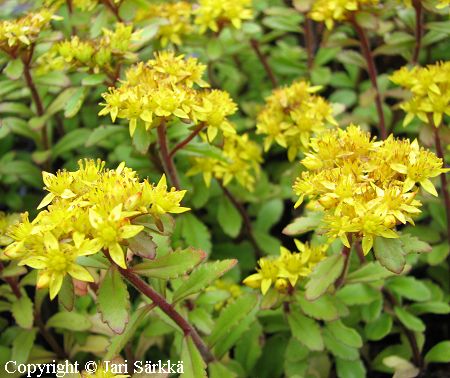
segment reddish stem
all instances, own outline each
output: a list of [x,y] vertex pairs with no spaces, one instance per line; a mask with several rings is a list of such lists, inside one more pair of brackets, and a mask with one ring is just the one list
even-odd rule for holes
[[413,55],[412,62],[415,66],[418,62],[418,60],[421,48],[423,31],[423,8],[420,0],[413,0],[412,3],[416,13],[415,37],[416,41],[415,48]]
[[[18,299],[20,299],[22,295],[16,279],[12,277],[4,277],[3,279],[10,287],[13,293],[16,297]],[[5,268],[2,262],[0,260],[0,274],[2,273]]]
[[160,124],[157,129],[158,141],[160,147],[160,151],[165,171],[170,180],[172,185],[178,190],[180,189],[180,185],[177,172],[172,158],[170,154],[169,154],[167,138],[166,131],[166,125],[165,120],[162,120]]
[[[441,173],[440,177],[441,183],[441,194],[443,195],[444,199],[445,206],[447,218],[447,238],[450,247],[450,198],[448,190],[448,183],[446,173]],[[433,122],[431,126],[434,130],[435,144],[436,148],[437,156],[442,159],[444,168],[445,166],[445,158],[442,146],[439,132],[439,128],[434,126]]]
[[310,71],[313,67],[314,61],[314,35],[313,22],[310,18],[305,15],[304,35],[305,39],[305,44],[307,55],[307,62],[308,68]]
[[215,359],[208,347],[203,341],[193,326],[180,314],[177,311],[172,304],[168,303],[166,299],[157,292],[130,269],[123,269],[115,264],[114,263],[107,252],[104,253],[108,258],[116,267],[123,277],[127,279],[137,290],[149,298],[184,331],[185,336],[190,336],[202,356],[203,360],[207,363],[214,361]]
[[350,259],[351,253],[351,248],[346,247],[348,246],[343,246],[341,253],[344,257],[344,267],[342,272],[335,282],[335,288],[336,290],[340,288],[344,283],[348,272]]
[[268,62],[267,58],[261,51],[259,43],[256,39],[251,39],[250,42],[251,46],[255,52],[260,61],[264,68],[272,84],[273,88],[275,88],[278,86],[278,82],[273,71]]
[[365,59],[367,63],[368,72],[372,85],[376,92],[375,100],[379,121],[379,129],[383,140],[387,138],[387,133],[385,123],[384,113],[382,105],[382,100],[377,81],[377,71],[372,53],[370,47],[370,43],[365,31],[358,23],[353,14],[349,20],[355,29],[358,35],[360,42],[361,46],[361,50]]
[[226,197],[227,197],[240,214],[243,220],[245,231],[250,242],[254,248],[257,258],[259,258],[263,255],[258,245],[253,233],[253,229],[249,215],[245,208],[233,195],[223,184],[221,181],[218,181],[219,184]]
[[123,20],[119,13],[119,7],[121,6],[117,6],[109,0],[101,0],[102,3],[112,12],[119,22],[123,22]]
[[173,159],[173,157],[177,151],[185,147],[193,138],[199,134],[206,124],[202,122],[203,123],[198,124],[189,136],[175,146],[170,152],[169,157]]

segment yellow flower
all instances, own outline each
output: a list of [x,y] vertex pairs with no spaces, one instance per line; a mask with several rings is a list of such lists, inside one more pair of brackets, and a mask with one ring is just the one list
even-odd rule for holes
[[390,136],[384,141],[378,142],[357,126],[351,125],[345,130],[339,129],[326,131],[311,140],[310,149],[301,163],[308,169],[297,178],[293,187],[294,191],[299,197],[295,207],[299,206],[308,197],[317,208],[324,212],[323,227],[331,239],[339,238],[345,246],[350,247],[353,237],[361,238],[364,254],[372,249],[374,237],[397,238],[396,225],[408,223],[414,224],[413,217],[420,213],[421,202],[415,199],[418,192],[417,184],[433,195],[438,195],[430,179],[449,170],[442,168],[443,162],[435,154],[420,147],[416,141],[402,140]]
[[436,127],[441,126],[444,115],[450,115],[450,62],[440,62],[424,67],[414,67],[410,69],[404,67],[394,72],[390,78],[392,82],[408,90],[411,94],[411,98],[404,102],[399,106],[407,113],[402,125],[407,126],[416,116],[422,121]]
[[77,257],[94,254],[101,250],[108,251],[111,258],[118,266],[127,269],[122,245],[127,245],[127,241],[143,231],[144,226],[133,224],[134,218],[144,215],[151,217],[155,223],[160,222],[160,216],[167,213],[179,213],[190,210],[179,205],[186,192],[173,189],[168,190],[164,175],[156,187],[145,181],[141,182],[134,171],[128,168],[122,162],[115,170],[105,169],[105,163],[99,160],[85,160],[79,162],[79,169],[73,172],[60,171],[55,174],[43,172],[45,188],[49,193],[40,204],[40,208],[48,206],[46,210],[41,210],[32,223],[28,219],[28,214],[24,214],[20,223],[10,226],[6,235],[14,241],[5,249],[4,254],[7,258],[19,260],[19,265],[26,265],[39,270],[38,279],[38,287],[49,287],[52,300],[60,290],[63,278],[67,274],[81,281],[92,281],[92,277],[87,270],[77,263]]
[[47,29],[50,25],[51,20],[61,19],[53,14],[51,10],[47,9],[43,9],[35,13],[30,13],[20,18],[13,20],[4,20],[0,21],[0,50],[2,50],[9,54],[16,52],[17,49],[27,49],[36,42],[39,35],[42,30]]
[[350,13],[356,12],[366,6],[375,6],[379,4],[379,0],[314,0],[309,15],[310,18],[318,22],[325,22],[328,29],[332,29],[335,22],[345,21]]
[[310,86],[306,81],[298,81],[287,87],[275,90],[266,100],[265,106],[258,116],[257,121],[257,133],[265,135],[264,148],[267,151],[274,142],[288,150],[288,157],[290,161],[293,161],[299,152],[307,149],[311,136],[318,134],[326,129],[327,124],[337,125],[332,115],[332,108],[323,98],[314,94],[322,87],[314,86]]
[[241,28],[242,21],[252,19],[253,13],[251,8],[252,4],[252,0],[199,0],[199,6],[194,10],[195,18],[195,24],[199,25],[201,34],[202,33],[209,29],[215,32],[219,32],[226,25],[230,24],[237,29]]
[[294,240],[299,252],[293,253],[284,247],[280,247],[280,255],[276,257],[261,258],[258,263],[261,268],[257,268],[257,273],[251,275],[244,279],[243,283],[252,288],[260,288],[263,295],[267,293],[271,286],[274,285],[275,289],[281,293],[286,293],[293,289],[298,283],[299,279],[309,276],[316,264],[325,258],[328,248],[328,244],[318,245],[312,245],[308,243],[303,243],[298,240]]
[[[9,245],[13,240],[8,236],[6,234],[9,229],[13,226],[19,223],[20,219],[20,214],[15,213],[7,214],[1,211],[0,212],[0,247]],[[1,259],[1,254],[0,257]]]
[[190,3],[183,1],[178,1],[173,3],[150,4],[144,8],[139,9],[135,18],[136,22],[145,20],[147,22],[155,18],[164,20],[165,22],[158,26],[158,31],[156,36],[159,40],[163,48],[172,42],[175,45],[182,45],[182,39],[193,32],[193,28],[191,24],[192,10],[192,6]]

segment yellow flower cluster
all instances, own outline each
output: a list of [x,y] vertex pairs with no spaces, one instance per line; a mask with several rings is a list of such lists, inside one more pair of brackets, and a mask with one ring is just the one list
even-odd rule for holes
[[234,26],[235,28],[240,29],[242,21],[250,19],[253,17],[252,6],[252,0],[199,0],[199,6],[195,10],[195,24],[199,25],[200,33],[203,33],[209,29],[215,32],[219,32],[223,27],[230,24]]
[[412,141],[396,139],[391,135],[384,141],[378,142],[371,138],[370,133],[363,132],[358,126],[350,125],[346,130],[338,129],[325,132],[311,140],[311,150],[301,162],[307,169],[297,179],[293,188],[299,199],[294,207],[298,207],[306,197],[311,199],[316,208],[324,211],[324,226],[330,239],[340,238],[344,245],[350,247],[349,237],[362,238],[362,244],[365,255],[372,249],[374,237],[397,238],[396,224],[414,223],[412,218],[420,212],[421,202],[415,199],[418,192],[417,183],[426,191],[437,197],[436,189],[429,179],[449,170],[442,168],[443,162],[433,153],[418,146],[417,140]]
[[[96,5],[97,5],[102,2],[98,0],[71,0],[72,6],[72,8],[80,9],[82,11],[90,11],[94,9]],[[47,0],[43,3],[47,6],[50,6],[59,7],[66,3],[66,0]],[[123,0],[112,0],[114,3],[119,5],[121,4]]]
[[243,294],[242,287],[238,284],[229,279],[220,279],[215,281],[213,285],[209,286],[206,290],[206,294],[208,292],[220,291],[225,296],[220,298],[222,299],[215,303],[214,308],[217,311],[221,310],[225,306],[233,302]]
[[404,120],[404,126],[408,125],[415,117],[426,123],[432,122],[435,127],[439,127],[442,122],[444,114],[450,115],[450,61],[445,62],[441,62],[423,67],[416,66],[412,68],[403,67],[394,72],[390,79],[396,84],[407,89],[411,92],[412,97],[400,105],[402,109],[406,112],[406,116]]
[[155,59],[150,60],[146,63],[141,62],[126,72],[126,78],[118,88],[109,88],[109,92],[102,94],[105,101],[99,115],[110,115],[113,122],[118,118],[124,118],[129,120],[130,135],[133,135],[138,123],[144,123],[146,130],[156,127],[162,122],[168,122],[175,118],[179,118],[184,122],[196,125],[202,123],[208,128],[208,134],[211,138],[216,135],[218,130],[233,132],[234,128],[230,126],[226,117],[236,112],[237,108],[228,93],[217,90],[209,90],[201,89],[210,86],[202,78],[206,66],[199,63],[196,58],[184,59],[183,55],[175,56],[174,52],[161,52],[155,54]]
[[118,76],[117,66],[125,60],[130,61],[135,60],[135,55],[131,52],[133,49],[133,42],[139,38],[139,32],[133,32],[133,27],[130,25],[125,25],[121,23],[117,23],[114,30],[102,29],[103,35],[99,38],[92,40],[81,40],[77,35],[70,39],[56,44],[47,54],[43,54],[38,60],[39,72],[43,74],[46,70],[57,69],[62,69],[66,66],[73,68],[86,68],[90,69],[94,72],[102,72]]
[[375,6],[379,4],[379,0],[314,0],[309,15],[310,18],[318,22],[325,22],[328,29],[332,29],[335,22],[345,21],[348,17],[350,13],[356,12],[366,6]]
[[315,265],[325,258],[328,248],[328,244],[318,245],[313,245],[309,243],[303,243],[298,240],[294,240],[297,248],[299,252],[294,253],[283,247],[280,248],[280,254],[277,258],[271,257],[263,257],[258,261],[259,267],[256,273],[251,275],[244,279],[243,283],[252,288],[260,288],[264,296],[273,284],[277,291],[284,293],[291,291],[301,279],[307,277],[312,271]]
[[257,133],[266,135],[264,146],[266,152],[274,142],[283,147],[288,149],[288,157],[290,161],[294,160],[299,151],[307,150],[309,141],[312,135],[317,134],[326,129],[327,124],[338,125],[333,117],[331,105],[323,98],[314,94],[322,88],[318,86],[310,86],[306,81],[298,81],[288,87],[277,89],[266,100],[265,106],[258,116],[257,121]]
[[9,214],[3,213],[5,212],[0,212],[0,247],[3,247],[8,245],[13,241],[7,234],[8,231],[10,227],[20,222],[20,214],[15,213]]
[[76,172],[60,171],[55,175],[44,171],[43,178],[48,193],[39,205],[39,209],[49,205],[47,210],[42,210],[31,223],[28,219],[28,214],[24,215],[21,223],[11,228],[8,235],[15,241],[5,249],[5,255],[10,258],[20,260],[19,265],[26,265],[39,270],[37,287],[49,287],[52,300],[60,290],[65,275],[67,274],[79,280],[90,282],[93,278],[87,269],[77,263],[77,257],[91,255],[101,250],[107,250],[112,260],[122,268],[127,268],[122,245],[142,231],[144,226],[132,223],[140,215],[151,215],[157,224],[161,215],[167,213],[180,213],[190,210],[179,205],[186,191],[168,190],[164,175],[155,187],[146,180],[141,182],[134,171],[125,167],[124,162],[115,170],[105,169],[103,161],[85,160],[79,162],[79,168]]
[[247,133],[242,135],[226,132],[223,137],[223,144],[221,148],[221,158],[205,157],[194,157],[191,162],[192,166],[186,175],[194,175],[202,173],[205,183],[209,187],[212,178],[219,180],[226,186],[234,179],[243,187],[250,191],[254,190],[256,179],[259,175],[260,171],[260,165],[262,162],[262,153],[258,144],[250,140]]
[[19,49],[26,49],[35,43],[41,31],[49,27],[51,20],[58,19],[49,9],[44,9],[35,13],[30,13],[20,18],[13,20],[4,20],[0,21],[0,49],[11,55],[16,56]]
[[176,45],[181,45],[183,37],[192,33],[193,29],[191,22],[192,10],[192,6],[190,3],[183,1],[177,1],[179,2],[171,3],[151,4],[143,8],[138,10],[135,18],[136,22],[144,20],[147,21],[156,18],[161,18],[166,22],[159,26],[156,37],[160,42],[162,47],[166,47],[168,43],[172,43]]

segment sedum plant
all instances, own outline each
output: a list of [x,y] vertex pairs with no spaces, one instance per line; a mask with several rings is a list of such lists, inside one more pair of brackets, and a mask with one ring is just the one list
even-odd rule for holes
[[149,375],[222,378],[331,377],[448,377],[450,342],[447,320],[449,307],[450,198],[448,192],[449,92],[448,1],[213,0],[172,1],[136,0],[5,0],[0,9],[0,376],[36,375],[35,365],[47,370],[41,376],[55,376],[58,365],[79,364],[67,377],[144,377]]

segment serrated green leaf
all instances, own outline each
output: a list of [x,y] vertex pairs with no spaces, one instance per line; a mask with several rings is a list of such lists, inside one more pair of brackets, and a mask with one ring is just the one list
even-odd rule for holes
[[318,298],[326,292],[330,285],[332,285],[342,272],[344,267],[344,258],[342,254],[336,254],[326,258],[316,265],[311,275],[310,275],[308,283],[306,285],[306,290],[305,295],[308,300],[313,300]]
[[338,311],[334,304],[334,302],[329,296],[325,295],[313,301],[309,301],[304,298],[303,295],[298,295],[297,300],[303,312],[307,315],[316,319],[321,320],[329,321],[334,320],[338,318]]
[[323,328],[323,339],[325,347],[336,357],[344,359],[353,361],[359,359],[359,353],[357,348],[351,347],[344,344],[339,341],[341,340],[336,339],[334,335],[332,334],[328,328]]
[[321,351],[324,347],[321,330],[317,322],[310,318],[305,316],[298,312],[292,312],[288,314],[288,322],[293,336],[312,351]]
[[133,267],[133,271],[143,276],[152,277],[163,279],[171,279],[176,278],[189,272],[207,257],[206,253],[200,250],[190,248],[183,250],[178,250],[158,258],[138,264]]
[[34,320],[33,309],[33,303],[25,292],[22,292],[22,296],[18,299],[13,302],[11,308],[12,314],[18,325],[23,328],[27,329],[31,329],[33,325]]
[[183,339],[181,354],[181,359],[183,362],[184,372],[180,376],[184,378],[207,378],[206,369],[206,365],[202,358],[202,357],[191,338],[192,337],[186,336]]
[[409,234],[403,234],[399,237],[403,245],[403,250],[405,254],[416,253],[428,253],[432,251],[432,247],[427,243],[423,241],[422,241],[418,238]]
[[217,319],[214,327],[208,339],[208,344],[211,346],[221,342],[226,335],[232,331],[233,327],[237,326],[255,307],[258,302],[257,296],[253,294],[247,294],[237,299],[223,309],[220,315]]
[[212,247],[211,240],[211,235],[209,230],[204,223],[200,221],[197,217],[189,213],[187,213],[178,219],[176,226],[180,228],[182,237],[185,239],[187,245],[200,249],[208,253],[210,253]]
[[89,319],[85,315],[74,312],[59,312],[49,318],[46,324],[46,328],[60,328],[69,330],[74,331],[87,331],[92,325]]
[[387,269],[399,275],[403,270],[406,262],[404,255],[403,247],[402,242],[398,239],[391,239],[379,237],[376,237],[374,241],[374,249],[375,255],[378,261]]
[[259,322],[254,322],[246,332],[242,336],[238,341],[234,350],[235,359],[237,360],[248,374],[252,370],[262,353],[261,337],[263,333],[263,329]]
[[174,303],[188,296],[201,291],[236,265],[237,260],[231,259],[227,260],[212,262],[207,262],[192,272],[188,279],[182,283],[174,293],[173,298]]
[[123,280],[119,272],[113,267],[111,267],[106,274],[101,283],[97,293],[97,305],[103,321],[117,334],[122,334],[129,320],[129,313],[130,305],[129,294],[126,283]]
[[408,299],[416,301],[425,301],[431,299],[431,292],[425,284],[413,277],[401,276],[399,277],[394,277],[387,281],[386,286],[391,290],[397,294]]
[[336,293],[336,297],[344,303],[349,306],[360,305],[366,305],[380,298],[381,296],[380,292],[367,284],[357,283],[359,284],[352,284],[346,285],[342,288]]

